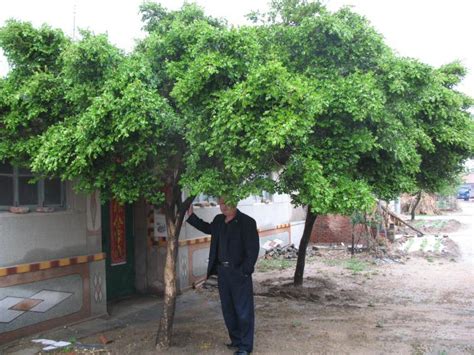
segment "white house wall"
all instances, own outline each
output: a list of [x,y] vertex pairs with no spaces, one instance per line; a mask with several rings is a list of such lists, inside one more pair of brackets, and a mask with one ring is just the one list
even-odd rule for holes
[[[141,217],[147,215],[146,219],[135,219],[136,255],[136,287],[141,292],[161,293],[163,289],[163,277],[164,261],[166,253],[166,233],[157,234],[156,222],[162,219],[150,206],[146,214],[143,206],[136,206],[136,215]],[[274,195],[271,202],[267,203],[260,202],[254,197],[247,198],[238,204],[239,210],[255,219],[259,233],[261,246],[268,240],[279,239],[286,244],[293,243],[298,247],[304,227],[304,218],[305,214],[303,208],[295,208],[291,205],[289,195]],[[210,238],[190,225],[184,222],[179,239],[178,263],[177,267],[178,279],[178,287],[183,290],[205,277],[208,259]],[[219,206],[196,207],[193,212],[205,221],[211,222],[215,216],[221,212]],[[265,252],[261,248],[260,255]],[[148,227],[144,227],[145,222]]]
[[[74,194],[68,183],[67,190],[67,206],[65,210],[48,213],[31,212],[24,214],[15,214],[7,212],[0,212],[0,267],[26,263],[30,263],[53,259],[79,255],[93,254],[101,251],[101,236],[96,234],[88,236],[86,225],[87,221],[86,203],[88,199],[83,195]],[[100,204],[95,213],[95,224],[100,226]],[[99,230],[91,224],[91,229]]]
[[66,204],[65,209],[46,213],[33,212],[24,214],[15,214],[5,211],[0,212],[0,344],[30,334],[106,313],[106,292],[105,255],[102,251],[101,234],[101,209],[98,192],[88,196],[75,194],[69,182],[66,186]]

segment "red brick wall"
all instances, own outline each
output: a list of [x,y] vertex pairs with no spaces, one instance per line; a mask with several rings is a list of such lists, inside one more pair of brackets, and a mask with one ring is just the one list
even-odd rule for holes
[[[343,243],[347,245],[351,243],[352,237],[352,227],[350,217],[339,215],[326,215],[324,216],[318,216],[315,224],[313,228],[310,241],[316,243]],[[356,236],[362,232],[362,226],[358,225],[355,228]]]

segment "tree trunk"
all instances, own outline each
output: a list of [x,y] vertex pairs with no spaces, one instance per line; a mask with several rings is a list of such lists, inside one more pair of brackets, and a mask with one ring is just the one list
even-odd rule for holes
[[179,236],[185,214],[193,200],[192,196],[182,203],[176,199],[179,194],[173,193],[173,188],[168,188],[166,191],[165,215],[166,219],[167,231],[166,258],[164,272],[164,292],[163,309],[156,340],[156,347],[158,350],[170,348],[171,343],[172,329],[174,318],[176,304],[177,290],[177,261],[179,244],[178,243]]
[[412,221],[415,220],[416,209],[418,206],[421,200],[422,191],[420,190],[416,195],[416,199],[414,205],[412,206],[411,215],[411,219]]
[[172,216],[166,213],[167,235],[167,245],[166,258],[164,272],[164,291],[163,310],[159,325],[159,328],[156,341],[156,345],[157,349],[168,349],[171,343],[171,335],[176,303],[177,288],[176,287],[176,271],[178,248],[178,237],[175,225],[172,220]]
[[355,253],[355,238],[354,231],[355,227],[354,224],[352,224],[351,229],[351,256],[353,257]]
[[307,206],[307,212],[303,234],[299,245],[297,263],[294,276],[294,286],[301,286],[303,283],[303,277],[305,265],[306,250],[310,239],[314,223],[317,217],[317,215],[311,211],[311,206]]

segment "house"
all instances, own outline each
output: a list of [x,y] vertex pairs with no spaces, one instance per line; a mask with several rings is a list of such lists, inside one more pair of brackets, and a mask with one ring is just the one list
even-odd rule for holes
[[0,344],[25,335],[106,313],[106,255],[102,250],[101,210],[98,193],[86,196],[74,193],[72,183],[62,183],[58,180],[41,180],[34,184],[28,183],[32,176],[28,170],[15,168],[3,162],[0,167]]
[[[87,195],[76,193],[72,182],[63,183],[58,180],[41,180],[34,184],[28,184],[33,176],[28,170],[15,168],[5,163],[0,166],[0,345],[13,339],[84,319],[107,314],[107,302],[136,293],[152,293],[159,294],[163,292],[163,272],[166,250],[166,229],[163,215],[143,200],[125,207],[112,200],[101,206],[98,192]],[[240,202],[238,208],[256,219],[262,246],[265,241],[277,238],[287,243],[299,244],[304,226],[304,212],[300,209],[294,209],[287,195],[274,195],[263,198],[252,196]],[[178,270],[178,289],[183,291],[205,277],[210,238],[185,223],[179,239]],[[201,204],[194,212],[202,218],[209,221],[219,212],[219,207],[212,204]]]

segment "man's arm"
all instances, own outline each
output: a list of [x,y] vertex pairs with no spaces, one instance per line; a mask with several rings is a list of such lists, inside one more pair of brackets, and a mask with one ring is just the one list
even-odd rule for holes
[[259,241],[259,237],[255,220],[250,218],[245,221],[243,228],[243,239],[246,256],[242,264],[242,273],[246,276],[251,275],[254,271],[254,267],[258,257],[260,246]]
[[197,229],[206,234],[211,234],[211,224],[207,222],[203,221],[203,220],[196,216],[196,214],[192,213],[187,220],[187,222]]

